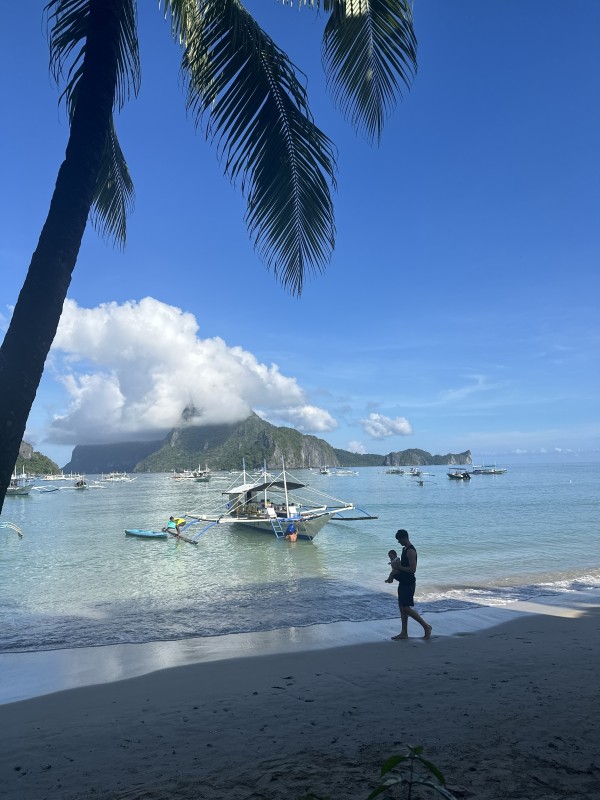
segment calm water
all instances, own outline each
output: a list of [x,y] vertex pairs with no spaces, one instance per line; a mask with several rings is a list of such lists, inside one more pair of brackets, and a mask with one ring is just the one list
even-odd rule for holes
[[[25,534],[22,540],[12,531],[0,528],[0,652],[40,650],[129,642],[162,641],[348,620],[355,621],[393,618],[397,613],[394,588],[383,582],[388,573],[387,551],[395,546],[394,533],[400,527],[407,528],[418,551],[417,600],[419,610],[431,613],[494,604],[562,591],[600,587],[600,538],[598,518],[600,463],[511,466],[502,476],[476,476],[468,483],[449,481],[443,467],[433,467],[423,487],[407,476],[387,475],[382,468],[360,469],[357,476],[323,476],[307,471],[295,471],[297,476],[339,498],[352,501],[378,516],[378,520],[328,524],[313,542],[291,543],[257,533],[232,531],[226,526],[213,527],[195,546],[173,540],[144,541],[124,536],[125,527],[160,529],[171,514],[179,515],[214,502],[229,483],[213,480],[210,484],[176,482],[166,475],[140,475],[134,482],[105,484],[106,488],[80,492],[66,489],[6,499],[1,519],[19,524]],[[47,488],[66,484],[39,483]]]

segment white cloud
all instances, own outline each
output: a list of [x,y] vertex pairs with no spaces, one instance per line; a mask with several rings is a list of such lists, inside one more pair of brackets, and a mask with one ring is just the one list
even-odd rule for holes
[[358,441],[350,441],[346,449],[350,452],[360,454],[364,454],[367,452],[365,447],[362,442]]
[[413,432],[411,424],[405,417],[399,417],[393,419],[377,413],[370,413],[368,418],[359,421],[366,433],[375,439],[381,439],[395,435],[410,436]]
[[277,365],[260,363],[255,356],[239,347],[230,347],[220,338],[198,339],[198,323],[193,315],[151,298],[145,298],[138,302],[109,303],[90,309],[81,308],[72,300],[66,301],[52,352],[51,365],[70,397],[70,406],[65,416],[54,416],[47,441],[63,444],[92,443],[163,436],[170,428],[181,423],[181,413],[187,407],[194,407],[196,414],[189,422],[193,424],[214,424],[242,421],[259,405],[267,416],[277,414],[311,430],[331,430],[337,424],[328,412],[307,404],[306,395],[295,379],[282,375]]
[[[338,423],[328,411],[311,405],[305,405],[278,410],[275,415],[277,421],[294,427],[301,432],[321,433],[331,431],[338,427]],[[269,415],[262,411],[261,416],[267,418]]]

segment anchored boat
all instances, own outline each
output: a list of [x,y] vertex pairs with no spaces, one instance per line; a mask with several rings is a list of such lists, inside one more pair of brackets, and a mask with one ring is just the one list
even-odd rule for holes
[[9,484],[6,490],[6,496],[21,496],[28,495],[32,488],[33,487],[34,479],[27,476],[24,471],[21,475],[12,474]]
[[[219,524],[228,524],[240,529],[250,529],[284,538],[289,525],[294,524],[298,531],[298,538],[312,540],[330,520],[377,519],[361,509],[356,509],[354,503],[339,500],[301,482],[286,472],[284,466],[282,472],[274,477],[264,471],[257,479],[248,478],[245,468],[237,482],[223,493],[227,499],[223,507],[207,512],[191,512],[184,515],[189,521],[181,532],[185,532],[192,524],[209,523],[192,538],[193,542],[208,529]],[[348,512],[359,511],[362,516],[347,516]]]
[[471,479],[471,475],[468,471],[459,469],[455,469],[450,472],[446,473],[450,479],[457,480],[467,481]]

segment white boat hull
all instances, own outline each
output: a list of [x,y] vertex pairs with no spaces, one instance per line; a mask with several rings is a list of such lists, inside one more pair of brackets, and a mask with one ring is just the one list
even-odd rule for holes
[[8,487],[6,491],[6,496],[24,496],[29,494],[31,490],[32,486],[31,484],[23,486],[15,487]]
[[[293,522],[296,526],[298,530],[298,539],[312,540],[330,520],[332,514],[326,513],[311,518],[289,519],[279,519],[280,526],[284,534],[287,527]],[[242,519],[231,519],[233,526],[239,530],[246,529],[263,532],[273,536],[275,532],[273,525],[269,519]]]

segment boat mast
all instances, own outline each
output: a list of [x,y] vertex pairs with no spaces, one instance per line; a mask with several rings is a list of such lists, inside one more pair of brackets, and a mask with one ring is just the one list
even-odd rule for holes
[[266,460],[264,460],[263,465],[263,482],[265,483],[264,494],[264,504],[266,510],[267,504],[267,485],[266,487],[267,480],[267,471]]
[[285,496],[286,516],[289,517],[289,501],[288,496],[286,476],[285,469],[284,459],[282,456],[282,469],[283,473],[284,491]]

